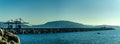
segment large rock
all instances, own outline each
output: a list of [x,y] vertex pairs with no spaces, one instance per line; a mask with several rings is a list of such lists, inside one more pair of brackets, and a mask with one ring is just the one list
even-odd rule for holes
[[0,30],[0,44],[20,44],[20,40],[18,36],[9,32],[6,32],[1,29]]

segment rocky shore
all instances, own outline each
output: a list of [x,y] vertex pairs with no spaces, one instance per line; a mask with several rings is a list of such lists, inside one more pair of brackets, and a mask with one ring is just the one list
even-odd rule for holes
[[5,30],[0,29],[0,44],[20,44],[20,40],[18,36],[12,33],[4,31]]

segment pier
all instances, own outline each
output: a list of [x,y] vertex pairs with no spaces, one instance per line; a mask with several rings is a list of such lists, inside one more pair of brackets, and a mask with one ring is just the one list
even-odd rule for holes
[[6,28],[3,30],[11,32],[15,34],[41,34],[52,33],[56,33],[69,32],[84,32],[91,31],[95,31],[108,30],[115,30],[112,28],[23,28],[19,29],[13,28],[15,29],[9,29],[9,30]]

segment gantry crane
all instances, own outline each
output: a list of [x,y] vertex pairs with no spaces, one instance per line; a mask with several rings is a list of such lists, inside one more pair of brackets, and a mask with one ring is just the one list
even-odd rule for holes
[[3,23],[9,25],[7,27],[8,29],[12,29],[13,27],[13,25],[15,25],[15,29],[21,29],[21,25],[24,24],[28,24],[30,23],[26,22],[20,18],[15,20],[10,20],[10,21]]

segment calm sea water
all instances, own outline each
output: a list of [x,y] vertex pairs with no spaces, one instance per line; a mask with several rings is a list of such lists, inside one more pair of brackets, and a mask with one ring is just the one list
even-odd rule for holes
[[[63,33],[49,34],[29,34],[17,35],[20,37],[21,43],[22,44],[120,44],[120,30],[108,30],[106,31],[97,31],[83,32],[75,32]],[[99,32],[101,34],[96,34]]]

